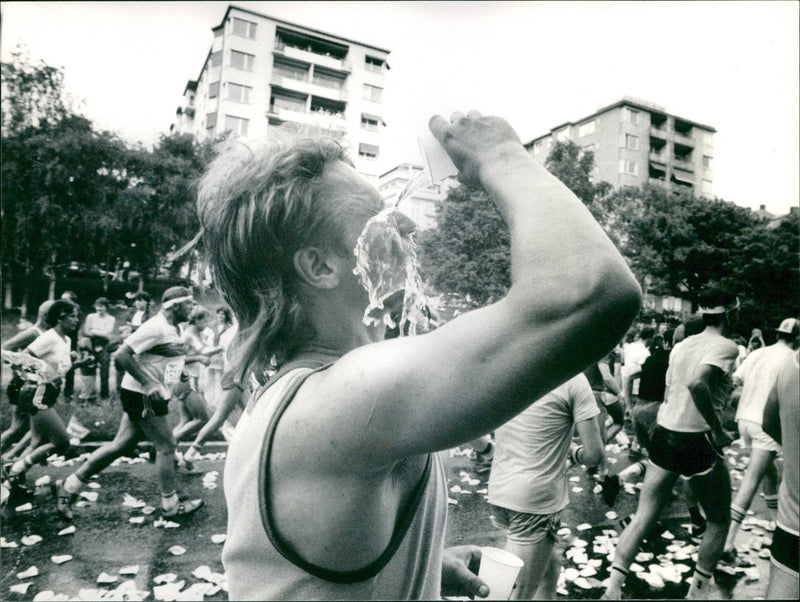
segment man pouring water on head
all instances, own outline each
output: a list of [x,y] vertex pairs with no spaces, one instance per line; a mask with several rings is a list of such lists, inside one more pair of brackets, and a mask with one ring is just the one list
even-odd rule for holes
[[[279,371],[252,396],[229,449],[224,482],[229,520],[223,558],[231,599],[435,599],[443,595],[492,596],[476,574],[480,551],[475,545],[443,549],[447,501],[446,477],[438,453],[488,433],[607,353],[623,335],[639,308],[641,290],[618,252],[579,200],[561,182],[532,160],[507,122],[474,112],[430,119],[430,129],[458,168],[460,182],[485,188],[503,216],[511,232],[512,287],[500,302],[466,314],[424,335],[383,340],[387,322],[370,318],[381,309],[370,305],[369,279],[355,266],[386,250],[359,243],[384,210],[379,192],[356,172],[337,141],[327,137],[279,130],[274,141],[257,149],[231,142],[209,167],[200,184],[198,210],[215,282],[236,314],[240,326],[232,364],[259,379],[274,361]],[[399,250],[410,252],[408,219],[397,213],[380,221]],[[414,303],[406,301],[403,316],[412,316]]]

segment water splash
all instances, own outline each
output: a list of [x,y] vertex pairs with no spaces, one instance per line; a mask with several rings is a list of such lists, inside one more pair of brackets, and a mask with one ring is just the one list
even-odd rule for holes
[[[358,239],[354,252],[356,259],[354,274],[358,275],[369,296],[369,303],[364,313],[363,322],[367,325],[384,325],[389,328],[399,328],[400,336],[412,336],[416,334],[418,326],[429,322],[426,310],[428,304],[418,271],[418,262],[413,234],[402,236],[396,220],[397,212],[396,205],[387,207],[369,220]],[[396,312],[397,307],[385,307],[385,302],[395,300],[401,293],[403,297],[402,308],[398,322],[391,316]]]

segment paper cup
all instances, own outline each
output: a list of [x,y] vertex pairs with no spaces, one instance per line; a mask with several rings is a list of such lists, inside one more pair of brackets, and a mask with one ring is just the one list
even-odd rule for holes
[[489,586],[490,590],[487,599],[496,600],[507,600],[510,596],[518,574],[524,563],[520,558],[513,554],[504,550],[492,547],[481,547],[481,561],[478,576]]

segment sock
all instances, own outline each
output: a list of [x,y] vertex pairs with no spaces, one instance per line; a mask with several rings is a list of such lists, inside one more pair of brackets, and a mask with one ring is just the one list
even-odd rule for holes
[[30,455],[26,455],[23,459],[17,460],[12,466],[10,470],[10,475],[15,476],[23,473],[27,471],[34,463],[30,460]]
[[162,508],[165,510],[170,510],[177,505],[179,500],[176,491],[169,493],[162,493],[161,498]]
[[691,589],[695,591],[701,591],[705,589],[708,584],[710,580],[712,575],[711,571],[704,569],[698,565],[695,570],[691,586]]
[[741,524],[744,519],[746,515],[746,509],[744,509],[735,504],[731,504],[731,521],[737,523]]
[[630,571],[615,563],[613,563],[609,571],[609,584],[606,591],[609,592],[621,592],[622,587]]
[[689,511],[691,519],[691,522],[695,525],[700,525],[705,522],[705,520],[698,505],[694,505],[689,507]]
[[81,490],[86,483],[79,475],[73,473],[66,478],[63,483],[63,487],[66,492],[71,494],[76,493]]
[[767,508],[773,510],[777,510],[778,504],[778,494],[773,494],[771,495],[765,495],[764,497]]

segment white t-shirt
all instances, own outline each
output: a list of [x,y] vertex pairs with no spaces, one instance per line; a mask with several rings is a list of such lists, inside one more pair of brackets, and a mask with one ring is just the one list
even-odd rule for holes
[[594,418],[600,412],[590,385],[585,375],[579,374],[543,397],[517,416],[495,431],[495,450],[489,482],[489,503],[515,511],[538,514],[548,514],[558,512],[569,503],[566,473],[566,460],[569,454],[575,423]]
[[[157,345],[168,343],[181,343],[182,341],[177,327],[170,325],[163,313],[159,312],[156,316],[146,321],[133,333],[126,338],[124,342],[136,355],[136,361],[147,376],[165,385],[166,393],[165,398],[169,398],[174,385],[179,382],[185,359],[185,355],[170,357],[147,352]],[[121,387],[127,390],[144,394],[146,392],[141,384],[132,376],[126,372],[121,383]]]
[[54,372],[59,376],[63,377],[68,372],[72,365],[70,352],[71,346],[71,342],[68,336],[61,337],[55,329],[49,329],[39,336],[28,346],[27,350],[40,359],[47,363]]
[[657,423],[667,429],[678,432],[709,432],[710,427],[697,408],[692,398],[688,387],[698,367],[702,365],[714,366],[722,370],[724,381],[714,388],[715,397],[713,403],[715,412],[719,412],[722,406],[727,400],[731,387],[730,373],[734,362],[738,355],[738,347],[734,342],[706,328],[702,333],[688,337],[673,348],[670,357],[666,378],[666,386],[664,402],[658,410]]
[[[624,391],[627,382],[631,374],[640,371],[643,364],[650,355],[650,351],[642,340],[637,340],[624,346],[623,347],[623,364],[621,370],[622,383]],[[633,382],[632,391],[632,395],[638,395],[639,381],[638,379]]]
[[91,313],[86,318],[84,326],[84,332],[89,336],[102,336],[108,338],[110,338],[114,331],[115,325],[115,319],[113,315],[107,314],[102,317],[96,313]]
[[734,379],[739,379],[744,383],[736,414],[736,420],[747,420],[761,424],[767,398],[774,384],[781,366],[792,350],[789,346],[780,341],[772,345],[755,350],[746,357],[734,374]]

